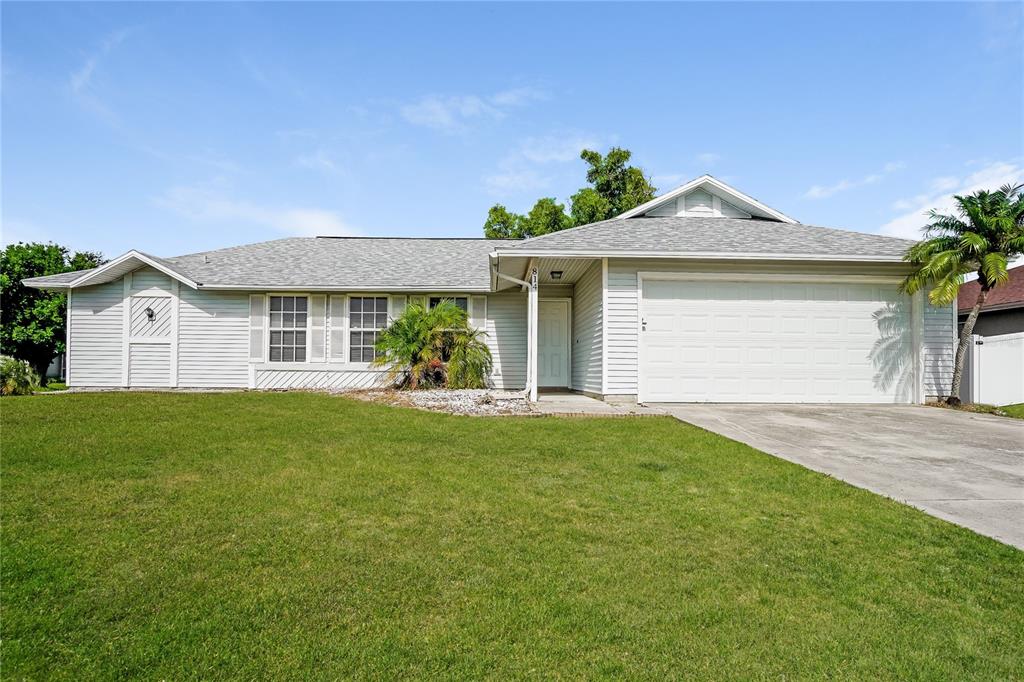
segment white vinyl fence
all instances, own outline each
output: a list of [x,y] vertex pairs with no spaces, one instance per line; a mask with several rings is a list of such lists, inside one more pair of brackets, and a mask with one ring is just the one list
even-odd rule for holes
[[961,399],[967,402],[1001,405],[1024,403],[1024,333],[1015,333],[997,336],[972,336],[973,343],[968,350],[961,387]]

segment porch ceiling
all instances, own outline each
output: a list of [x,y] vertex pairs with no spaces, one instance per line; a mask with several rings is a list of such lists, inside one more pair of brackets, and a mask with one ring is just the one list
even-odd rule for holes
[[[540,284],[561,284],[570,285],[575,283],[597,259],[593,258],[543,258],[535,259],[524,257],[515,257],[501,256],[496,262],[498,271],[506,275],[524,280],[528,278],[528,273],[531,263],[535,263],[538,270],[538,279]],[[518,288],[516,284],[503,279],[497,278],[495,285],[497,291]],[[557,280],[552,277],[552,272],[562,272],[561,277]]]

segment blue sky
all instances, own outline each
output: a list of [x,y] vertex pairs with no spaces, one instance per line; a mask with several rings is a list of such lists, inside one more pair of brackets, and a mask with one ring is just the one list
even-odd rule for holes
[[1024,5],[939,3],[461,4],[4,4],[2,8],[2,240],[49,240],[114,256],[132,247],[165,256],[285,236],[319,234],[478,236],[489,205],[498,202],[524,212],[538,196],[567,197],[584,183],[580,147],[626,146],[663,192],[706,171],[805,223],[912,236],[926,207],[945,207],[952,193],[1024,178]]

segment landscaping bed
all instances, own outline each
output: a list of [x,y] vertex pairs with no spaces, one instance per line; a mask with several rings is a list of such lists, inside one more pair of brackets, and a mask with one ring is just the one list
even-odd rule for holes
[[469,389],[457,390],[439,389],[417,390],[375,389],[343,392],[347,396],[367,401],[395,406],[407,407],[459,415],[478,416],[523,415],[534,414],[533,409],[522,391],[515,392],[484,389]]

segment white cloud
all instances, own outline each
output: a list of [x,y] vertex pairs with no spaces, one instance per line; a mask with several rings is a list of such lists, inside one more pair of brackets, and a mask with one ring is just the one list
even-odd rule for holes
[[489,96],[467,95],[427,95],[414,102],[401,107],[401,115],[410,123],[449,133],[460,132],[467,128],[470,121],[484,118],[495,120],[506,117],[508,109],[523,106],[533,101],[544,98],[544,94],[540,91],[530,88],[518,88],[499,92]]
[[127,27],[114,32],[106,36],[100,43],[98,50],[88,56],[82,66],[70,75],[69,83],[73,93],[79,94],[88,89],[92,84],[92,78],[101,59],[120,44],[134,31],[136,27]]
[[328,173],[336,173],[339,169],[334,160],[323,149],[319,149],[310,154],[298,156],[295,160],[295,164],[301,167]]
[[966,195],[982,189],[993,190],[1005,184],[1018,184],[1024,182],[1024,169],[1016,162],[994,162],[960,179],[947,176],[936,178],[930,184],[931,192],[896,202],[895,207],[906,212],[883,225],[879,232],[886,235],[915,239],[920,239],[921,229],[928,222],[927,213],[933,209],[942,213],[955,213],[955,204],[954,195]]
[[213,223],[244,223],[272,228],[281,232],[298,236],[315,236],[322,235],[343,236],[355,234],[354,230],[348,227],[335,212],[323,209],[302,207],[273,207],[229,198],[209,188],[181,186],[172,188],[153,200],[157,205],[196,222]]
[[488,192],[494,195],[501,196],[509,194],[541,189],[547,186],[550,180],[531,169],[522,169],[518,170],[509,170],[484,177],[483,183]]
[[888,162],[880,172],[870,174],[858,179],[843,179],[831,185],[814,185],[804,194],[804,198],[815,199],[821,199],[830,197],[842,192],[861,187],[875,184],[882,180],[884,176],[905,168],[906,164],[902,162]]
[[519,146],[518,153],[528,161],[540,164],[555,162],[565,162],[579,160],[582,149],[594,149],[602,145],[602,141],[599,136],[580,133],[569,133],[562,135],[553,135],[541,137],[531,137],[524,140]]
[[695,158],[698,163],[705,165],[712,165],[721,159],[721,155],[713,152],[705,152],[697,155]]

